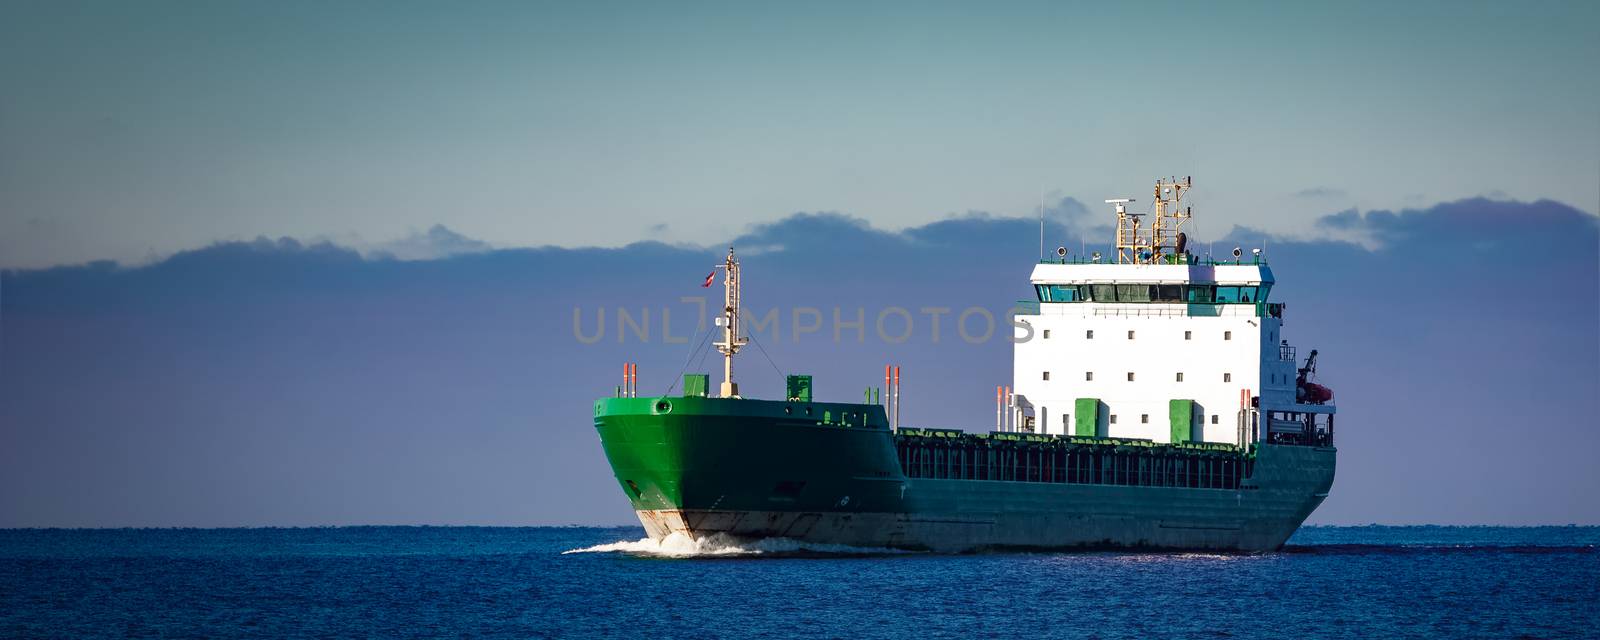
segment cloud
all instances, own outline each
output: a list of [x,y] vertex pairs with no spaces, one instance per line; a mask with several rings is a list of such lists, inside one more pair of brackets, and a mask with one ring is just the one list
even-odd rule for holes
[[[492,249],[443,231],[439,259],[388,259],[335,243],[262,238],[217,244],[135,267],[107,262],[0,274],[0,526],[236,525],[394,523],[554,524],[632,519],[590,430],[589,401],[610,391],[623,361],[640,362],[645,393],[660,393],[693,362],[700,330],[689,296],[716,296],[698,284],[727,248],[640,243],[617,249]],[[1585,493],[1600,477],[1586,456],[1600,444],[1592,428],[1592,393],[1600,384],[1600,277],[1596,218],[1555,202],[1516,203],[1474,199],[1398,211],[1339,211],[1321,219],[1328,238],[1271,238],[1267,257],[1279,280],[1272,296],[1288,305],[1286,339],[1322,351],[1322,378],[1340,394],[1340,476],[1332,497],[1314,518],[1322,522],[1600,522],[1600,509]],[[818,308],[824,329],[794,341],[791,317],[740,356],[738,370],[748,394],[767,397],[780,393],[783,373],[815,373],[819,397],[853,399],[892,361],[907,372],[906,419],[912,424],[985,430],[993,418],[987,389],[1013,376],[1008,343],[965,344],[945,316],[941,342],[933,343],[925,323],[905,345],[876,340],[872,313],[887,306],[1003,309],[1032,294],[1026,278],[1038,254],[1038,219],[967,215],[897,231],[882,230],[847,215],[815,212],[750,227],[734,240],[745,260],[745,299],[752,312],[807,306]],[[649,313],[650,342],[619,338],[617,309]],[[1074,214],[1047,217],[1047,244],[1079,248]],[[864,340],[846,327],[834,342],[833,307],[848,324],[864,308]],[[604,339],[586,345],[574,337],[575,309],[586,332],[605,326]],[[1237,228],[1227,242],[1258,242],[1266,234]],[[1506,440],[1560,443],[1561,447],[1505,447]],[[1541,469],[1540,473],[1482,474],[1475,469]],[[1370,246],[1335,237],[1336,232],[1377,238]]]
[[[1474,198],[1435,205],[1426,209],[1376,210],[1362,213],[1352,209],[1324,216],[1316,221],[1316,228],[1352,235],[1387,249],[1404,248],[1419,258],[1452,256],[1460,260],[1498,255],[1509,259],[1543,261],[1553,256],[1581,255],[1592,250],[1597,218],[1566,205],[1548,199],[1529,203]],[[1552,233],[1556,230],[1574,231],[1569,233]]]
[[453,231],[441,224],[436,224],[424,232],[414,232],[406,237],[373,247],[368,254],[374,257],[403,260],[429,260],[456,255],[485,252],[492,249],[488,243],[467,237]]

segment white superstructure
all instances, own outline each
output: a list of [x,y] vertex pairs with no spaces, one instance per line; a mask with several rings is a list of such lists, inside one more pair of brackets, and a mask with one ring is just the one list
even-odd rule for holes
[[1242,444],[1265,437],[1261,417],[1282,422],[1326,424],[1335,408],[1297,392],[1297,356],[1282,335],[1284,305],[1270,302],[1274,276],[1257,254],[1235,250],[1233,259],[1218,262],[1187,254],[1185,237],[1177,230],[1189,215],[1172,213],[1190,182],[1157,182],[1154,222],[1142,230],[1137,215],[1125,212],[1125,199],[1116,201],[1119,223],[1117,263],[1062,258],[1037,265],[1030,278],[1037,294],[1037,310],[1019,314],[1014,357],[1012,409],[996,428],[1049,434]]

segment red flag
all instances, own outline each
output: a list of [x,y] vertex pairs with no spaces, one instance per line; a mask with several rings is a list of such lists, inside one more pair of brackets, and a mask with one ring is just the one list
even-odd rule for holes
[[702,288],[708,288],[714,283],[716,276],[716,272],[714,269],[705,279],[704,283],[702,284]]

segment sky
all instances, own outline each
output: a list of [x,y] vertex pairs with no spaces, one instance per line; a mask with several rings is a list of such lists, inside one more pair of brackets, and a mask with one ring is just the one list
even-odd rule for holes
[[[623,361],[640,362],[643,392],[665,392],[681,372],[715,368],[696,356],[699,283],[730,242],[741,248],[751,310],[817,308],[821,330],[796,336],[792,314],[738,363],[747,395],[777,396],[785,373],[815,374],[820,399],[853,400],[891,361],[904,366],[906,423],[984,431],[992,421],[992,387],[1010,378],[1011,345],[999,339],[972,343],[922,322],[906,344],[878,339],[871,319],[887,306],[1004,309],[1032,294],[1026,278],[1038,254],[1041,199],[1048,245],[1106,250],[1112,219],[1104,198],[1145,196],[1155,176],[1192,175],[1197,247],[1266,247],[1292,345],[1321,351],[1320,380],[1338,393],[1340,471],[1313,524],[1600,524],[1594,419],[1600,376],[1600,98],[1586,67],[1600,57],[1593,3],[1450,4],[943,4],[663,5],[659,4],[0,2],[0,368],[0,527],[634,523],[591,428],[590,401],[611,392]],[[834,308],[868,318],[863,340],[832,332]],[[620,331],[622,310],[650,329],[649,339]]]
[[441,225],[499,247],[622,246],[642,239],[708,245],[796,212],[842,212],[897,231],[973,210],[1025,217],[1041,199],[1139,197],[1157,175],[1193,175],[1195,203],[1227,223],[1193,229],[1197,238],[1215,238],[1236,223],[1292,236],[1314,233],[1317,216],[1345,209],[1402,209],[1479,196],[1553,201],[1600,213],[1600,87],[1585,80],[1600,52],[1596,3],[849,3],[725,4],[472,2],[4,2],[0,10],[0,267],[39,267],[104,259],[144,263],[212,242],[287,235],[365,248]]

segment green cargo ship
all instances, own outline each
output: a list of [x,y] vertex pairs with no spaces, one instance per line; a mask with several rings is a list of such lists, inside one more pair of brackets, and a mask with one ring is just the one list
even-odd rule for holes
[[1329,493],[1335,470],[1332,391],[1314,382],[1316,351],[1301,365],[1280,332],[1286,309],[1268,300],[1274,278],[1259,254],[1220,261],[1191,255],[1181,228],[1190,213],[1180,202],[1191,181],[1157,181],[1151,214],[1127,214],[1128,199],[1117,199],[1117,259],[1069,258],[1064,248],[1034,268],[1036,298],[1023,304],[1014,349],[1015,387],[997,388],[995,428],[985,433],[898,426],[899,371],[889,367],[882,402],[844,403],[813,401],[809,376],[790,376],[785,399],[761,400],[741,397],[733,377],[733,357],[746,342],[740,327],[739,264],[731,249],[722,266],[726,302],[719,320],[725,375],[715,396],[704,373],[685,376],[682,396],[638,397],[631,375],[616,396],[596,401],[594,423],[615,476],[651,538],[786,538],[809,543],[955,552],[987,549],[1098,548],[1263,551],[1278,550]]

